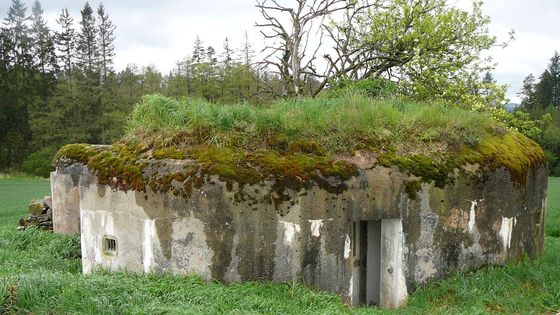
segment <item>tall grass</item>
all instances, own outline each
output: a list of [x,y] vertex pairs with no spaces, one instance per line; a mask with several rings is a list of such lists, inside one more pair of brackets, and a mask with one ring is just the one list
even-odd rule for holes
[[289,143],[303,139],[314,141],[323,146],[327,152],[335,153],[352,151],[365,142],[388,143],[397,144],[423,142],[442,142],[459,146],[466,143],[470,144],[486,136],[496,124],[488,115],[447,107],[437,104],[427,104],[374,100],[358,95],[351,95],[336,99],[317,98],[313,99],[283,100],[266,107],[258,107],[247,104],[227,105],[213,104],[197,99],[176,100],[159,95],[148,95],[135,107],[127,125],[128,137],[152,135],[171,135],[180,131],[189,131],[205,134],[208,139],[214,139],[218,145],[227,145],[227,141],[233,133],[243,139],[240,145],[252,150],[261,143],[260,139],[268,135],[279,135]]

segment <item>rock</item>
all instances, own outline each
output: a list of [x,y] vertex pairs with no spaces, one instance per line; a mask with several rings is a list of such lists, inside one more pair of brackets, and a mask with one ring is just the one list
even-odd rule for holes
[[21,227],[25,228],[27,224],[27,223],[26,219],[22,218],[20,218],[19,223],[19,227]]
[[38,200],[32,199],[28,207],[28,210],[31,215],[39,215],[43,213],[44,207],[43,202],[42,200]]
[[30,202],[28,210],[29,210],[30,216],[26,218],[20,218],[17,230],[24,230],[29,227],[36,227],[45,230],[53,231],[52,214],[52,210],[49,205],[50,203],[52,206],[52,199],[48,196],[43,200],[36,200],[34,199]]
[[52,197],[50,196],[45,196],[43,200],[44,204],[50,209],[52,209]]

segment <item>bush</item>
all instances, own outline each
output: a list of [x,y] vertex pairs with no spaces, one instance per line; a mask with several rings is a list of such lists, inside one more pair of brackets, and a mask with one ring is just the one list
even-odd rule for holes
[[52,161],[55,154],[54,150],[50,149],[43,149],[29,155],[24,161],[22,165],[24,171],[30,174],[43,177],[48,177],[51,171],[53,171]]
[[560,177],[560,163],[559,163],[555,165],[550,165],[549,175],[552,176],[556,177]]

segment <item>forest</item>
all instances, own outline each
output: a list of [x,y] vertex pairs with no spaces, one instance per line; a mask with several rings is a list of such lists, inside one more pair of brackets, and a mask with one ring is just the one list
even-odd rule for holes
[[529,74],[524,80],[522,90],[519,94],[522,99],[520,110],[528,112],[532,117],[546,120],[542,132],[536,140],[544,149],[549,161],[550,173],[554,176],[560,176],[560,55],[557,50],[551,58],[547,68],[542,73],[537,80],[533,74]]
[[[509,113],[504,110],[506,86],[498,84],[492,77],[493,62],[480,57],[481,53],[497,45],[508,45],[488,33],[489,17],[482,13],[482,2],[475,2],[469,12],[447,5],[445,0],[388,1],[385,6],[373,6],[367,1],[297,1],[297,15],[282,24],[275,15],[290,11],[274,2],[256,1],[256,25],[262,32],[265,50],[257,53],[247,35],[243,43],[231,43],[225,35],[221,47],[207,46],[198,35],[189,53],[168,73],[162,73],[153,65],[141,66],[131,65],[123,69],[114,69],[116,25],[102,4],[95,8],[86,2],[77,17],[62,7],[54,29],[49,28],[39,1],[34,0],[29,11],[23,0],[13,0],[3,20],[0,33],[0,172],[21,171],[44,176],[50,171],[53,156],[60,147],[69,143],[107,144],[118,140],[123,134],[128,115],[145,94],[159,94],[175,98],[196,98],[218,103],[231,104],[246,102],[265,106],[278,99],[306,97],[336,97],[345,93],[360,93],[372,97],[434,102],[447,107],[459,107],[489,112],[502,123],[535,139],[546,149],[553,174],[560,175],[560,58],[557,53],[537,83],[533,75],[526,78],[522,92],[523,103],[515,112]],[[329,44],[310,49],[307,42],[312,29],[319,30]],[[340,20],[322,23],[333,12],[342,12]]]

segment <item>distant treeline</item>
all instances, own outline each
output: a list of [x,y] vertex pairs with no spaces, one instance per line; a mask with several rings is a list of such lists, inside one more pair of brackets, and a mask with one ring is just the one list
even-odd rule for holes
[[560,54],[555,52],[549,63],[547,69],[536,79],[533,74],[528,75],[523,82],[523,87],[521,92],[519,93],[522,98],[522,105],[520,109],[529,113],[536,119],[542,119],[545,123],[542,134],[536,139],[544,149],[549,161],[550,171],[551,175],[556,176],[560,176]]
[[133,65],[116,73],[113,64],[114,56],[115,27],[103,5],[93,8],[86,2],[76,22],[67,9],[63,9],[57,21],[58,27],[55,31],[47,26],[40,3],[35,0],[29,13],[25,4],[20,0],[13,0],[0,31],[0,171],[19,169],[44,175],[50,168],[50,159],[59,147],[68,143],[111,143],[122,135],[124,122],[134,104],[145,94],[158,93],[174,97],[192,96],[227,103],[246,101],[257,103],[268,102],[281,92],[275,76],[252,67],[254,52],[246,35],[244,42],[235,49],[226,37],[220,50],[207,46],[197,37],[190,56],[177,62],[176,66],[169,74],[163,74],[152,66],[139,68]]

